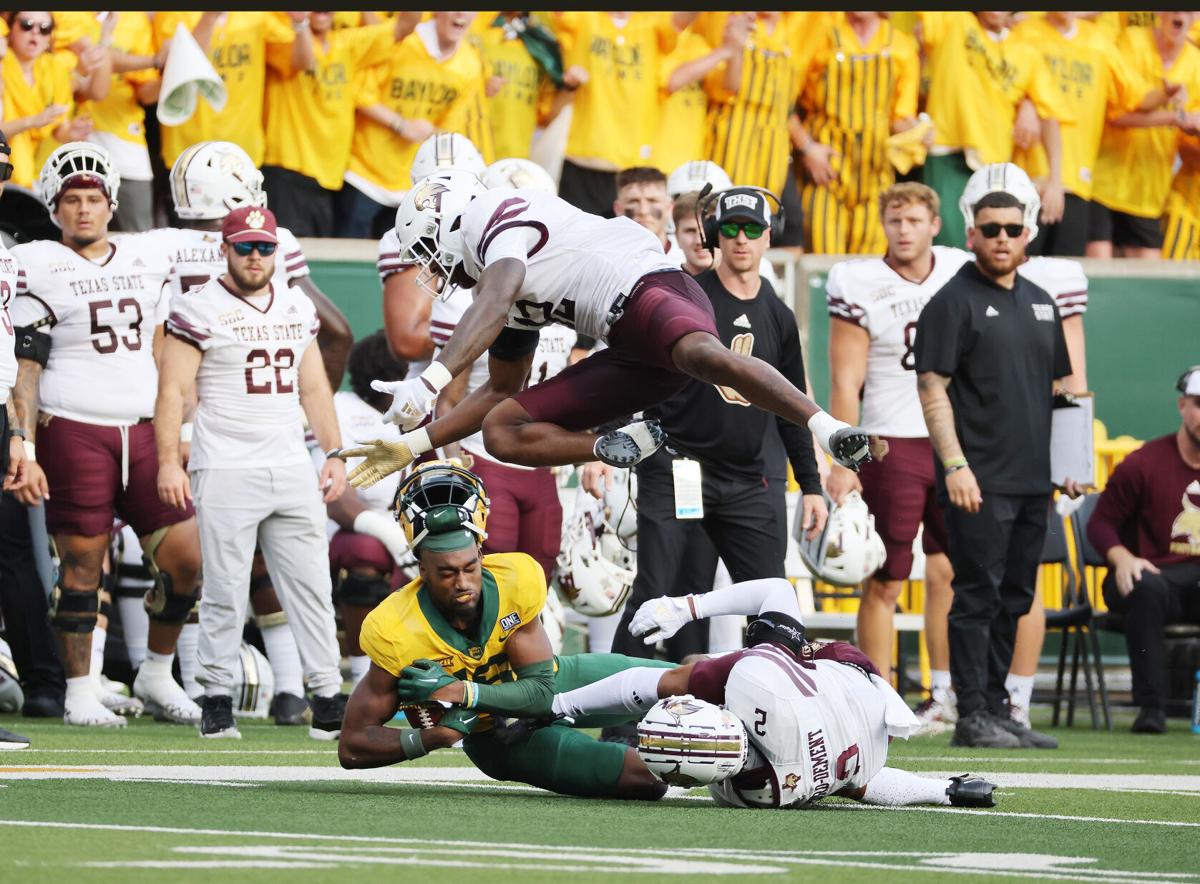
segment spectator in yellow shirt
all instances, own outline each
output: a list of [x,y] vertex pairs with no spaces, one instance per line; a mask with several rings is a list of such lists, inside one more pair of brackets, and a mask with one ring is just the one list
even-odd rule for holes
[[464,42],[475,13],[468,12],[435,12],[393,50],[389,63],[367,71],[356,81],[358,117],[343,186],[335,202],[335,228],[339,236],[377,239],[393,225],[395,209],[405,191],[411,186],[411,165],[419,144],[436,131],[460,132],[475,144],[488,163],[494,158],[485,103],[483,62],[474,47]]
[[1183,86],[1167,106],[1157,110],[1131,112],[1108,120],[1102,137],[1097,161],[1086,253],[1088,257],[1159,257],[1164,244],[1161,221],[1171,187],[1173,167],[1181,133],[1198,134],[1200,123],[1200,50],[1188,41],[1187,34],[1195,12],[1159,12],[1156,27],[1126,27],[1117,42],[1118,53],[1145,79],[1157,85],[1166,82]]
[[296,236],[334,237],[334,206],[349,160],[356,119],[354,81],[360,71],[387,62],[397,43],[409,35],[419,20],[420,13],[403,13],[390,23],[332,30],[333,13],[327,12],[308,13],[309,28],[297,31],[296,42],[311,44],[312,66],[283,73],[268,70],[266,106],[266,149],[262,172],[270,206]]
[[[13,166],[12,183],[28,188],[32,186],[46,157],[61,143],[87,138],[91,131],[91,118],[74,115],[76,99],[101,98],[107,94],[111,77],[111,59],[107,51],[100,49],[77,58],[72,51],[52,52],[52,39],[55,23],[50,12],[17,12],[6,13],[4,20],[8,27],[8,50],[0,64],[3,84],[3,121],[0,125],[10,145],[10,161]],[[81,76],[76,68],[83,68],[82,62],[87,62],[87,76]]]
[[1186,135],[1180,139],[1179,148],[1180,167],[1174,177],[1168,198],[1164,218],[1164,239],[1162,257],[1171,260],[1200,260],[1200,136]]

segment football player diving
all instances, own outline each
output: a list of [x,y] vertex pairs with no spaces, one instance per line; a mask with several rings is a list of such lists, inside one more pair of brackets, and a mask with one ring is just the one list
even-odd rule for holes
[[[471,288],[474,299],[438,357],[418,377],[375,387],[394,396],[388,416],[408,432],[397,442],[374,441],[343,454],[367,458],[349,477],[357,487],[367,487],[426,452],[482,429],[487,452],[508,463],[542,467],[599,459],[613,466],[631,466],[657,450],[665,437],[654,421],[638,421],[600,436],[589,429],[667,399],[692,378],[734,388],[753,404],[813,430],[822,448],[839,463],[852,469],[887,449],[861,431],[831,417],[767,363],[724,347],[717,333],[710,301],[694,280],[668,261],[656,236],[627,218],[605,219],[580,211],[557,197],[531,189],[486,188],[474,175],[452,171],[427,177],[406,194],[397,212],[396,231],[403,261],[422,268],[417,281],[433,295],[446,298],[458,287]],[[524,389],[541,327],[557,322],[609,344],[547,381]],[[422,427],[441,390],[485,352],[489,354],[489,379],[445,415]],[[769,235],[761,226],[753,225],[747,236]]]

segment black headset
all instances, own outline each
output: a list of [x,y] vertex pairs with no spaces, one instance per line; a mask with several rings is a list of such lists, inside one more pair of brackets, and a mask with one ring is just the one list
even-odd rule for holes
[[719,238],[718,225],[715,212],[707,217],[709,208],[725,194],[735,190],[757,192],[775,204],[777,211],[770,216],[770,232],[773,243],[782,236],[786,220],[785,210],[779,198],[772,192],[762,187],[750,186],[739,186],[714,192],[711,183],[706,183],[699,195],[696,209],[698,225],[702,235],[701,247],[713,253],[719,246]]
[[1176,388],[1180,393],[1186,395],[1187,383],[1190,376],[1194,373],[1200,371],[1200,365],[1194,365],[1186,370],[1183,374],[1180,375],[1177,381]]

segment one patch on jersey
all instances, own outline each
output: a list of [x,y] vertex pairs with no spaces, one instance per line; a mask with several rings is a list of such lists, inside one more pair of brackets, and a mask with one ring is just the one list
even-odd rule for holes
[[520,613],[512,612],[501,618],[500,622],[501,630],[506,631],[513,629],[521,623]]
[[1036,303],[1031,305],[1035,318],[1039,321],[1054,321],[1053,309],[1053,305],[1040,303]]

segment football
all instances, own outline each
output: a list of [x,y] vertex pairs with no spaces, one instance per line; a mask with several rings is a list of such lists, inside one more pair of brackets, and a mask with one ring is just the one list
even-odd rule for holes
[[411,727],[421,729],[428,729],[437,725],[447,710],[440,704],[436,703],[429,705],[423,705],[407,706],[402,709]]

